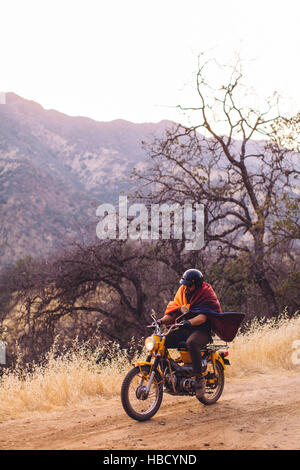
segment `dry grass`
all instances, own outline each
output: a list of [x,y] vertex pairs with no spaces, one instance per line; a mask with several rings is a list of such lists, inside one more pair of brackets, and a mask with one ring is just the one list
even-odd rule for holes
[[280,370],[300,370],[300,365],[294,364],[292,360],[293,348],[293,342],[300,339],[300,316],[297,314],[291,319],[282,314],[278,319],[260,320],[254,319],[249,325],[246,333],[237,335],[233,342],[230,345],[230,356],[232,367],[228,367],[226,370],[227,377],[242,377],[240,376],[256,373],[271,373]]
[[[30,371],[22,368],[19,362],[14,370],[7,370],[0,380],[0,421],[25,414],[43,411],[48,411],[67,406],[75,406],[87,400],[109,398],[120,393],[121,384],[125,374],[131,367],[130,363],[116,344],[112,344],[111,355],[98,365],[95,361],[95,354],[90,353],[87,345],[83,345],[74,352],[67,351],[58,357],[55,353],[55,345],[46,357],[43,365],[34,365]],[[299,370],[300,366],[292,363],[293,341],[300,338],[300,316],[290,319],[283,316],[278,320],[264,322],[252,321],[246,334],[239,334],[230,345],[230,354],[231,366],[226,369],[226,377],[239,377],[255,373],[273,372],[278,369],[293,370]]]
[[117,345],[112,344],[111,357],[107,357],[103,364],[96,364],[96,355],[90,353],[89,348],[85,345],[78,347],[75,352],[71,351],[57,357],[55,350],[55,345],[46,357],[42,365],[33,365],[30,371],[21,366],[20,360],[14,370],[7,370],[0,380],[0,421],[10,417],[20,416],[24,413],[39,411],[48,411],[67,406],[73,406],[93,397],[108,398],[119,393],[124,374],[130,369],[131,365]]

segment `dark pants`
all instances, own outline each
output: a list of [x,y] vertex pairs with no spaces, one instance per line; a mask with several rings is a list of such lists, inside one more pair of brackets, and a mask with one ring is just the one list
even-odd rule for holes
[[193,369],[194,375],[201,375],[202,369],[202,361],[200,349],[205,347],[208,343],[212,341],[211,335],[209,331],[203,328],[191,327],[184,327],[172,332],[166,337],[166,341],[165,346],[168,348],[177,348],[180,342],[185,342],[186,344],[192,360]]

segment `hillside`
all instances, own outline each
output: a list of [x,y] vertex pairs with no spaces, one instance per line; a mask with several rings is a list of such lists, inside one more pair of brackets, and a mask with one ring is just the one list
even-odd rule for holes
[[[129,192],[133,187],[129,177],[134,166],[142,171],[146,165],[146,154],[141,142],[152,142],[155,137],[161,137],[167,128],[172,127],[173,123],[169,121],[137,124],[122,120],[116,120],[109,122],[98,122],[86,117],[72,117],[53,110],[46,110],[39,104],[22,98],[12,93],[6,93],[6,104],[0,104],[0,270],[25,256],[41,256],[61,246],[69,245],[71,241],[82,237],[87,241],[92,234],[94,238],[97,221],[95,213],[99,203],[116,202],[121,191]],[[248,155],[246,165],[250,174],[265,171],[263,164],[256,156],[265,151],[265,142],[251,140],[247,145]],[[203,145],[202,153],[205,163],[210,159],[209,141],[202,137],[207,143]],[[226,158],[220,154],[220,166],[214,170],[215,178],[222,177],[222,159],[226,162]],[[240,140],[232,141],[233,148],[238,154],[241,144]],[[296,167],[298,154],[292,156]]]
[[155,135],[161,134],[172,123],[165,121],[155,124],[150,123],[136,124],[121,120],[109,122],[97,122],[85,117],[71,117],[53,110],[46,110],[39,104],[22,98],[12,93],[6,93],[6,104],[0,105],[0,256],[2,268],[27,255],[39,256],[48,252],[53,248],[69,242],[81,234],[94,233],[96,224],[95,211],[100,203],[116,201],[121,190],[130,190],[129,175],[133,167],[141,168],[145,160],[145,154],[141,145],[141,141],[151,141]]

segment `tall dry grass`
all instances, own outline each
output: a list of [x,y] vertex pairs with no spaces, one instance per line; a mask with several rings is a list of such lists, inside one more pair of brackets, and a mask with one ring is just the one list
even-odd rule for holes
[[[0,381],[0,421],[30,413],[53,410],[69,406],[76,406],[92,399],[102,400],[119,395],[122,381],[131,365],[123,351],[115,344],[111,344],[111,352],[100,364],[96,364],[96,354],[92,353],[88,345],[80,345],[75,351],[67,351],[57,357],[55,344],[41,365],[32,364],[30,370],[21,365],[20,359],[13,370],[6,370]],[[300,339],[300,316],[289,319],[283,316],[276,320],[269,320],[265,322],[256,320],[252,321],[246,333],[240,333],[230,345],[230,354],[231,366],[226,369],[226,377],[239,377],[256,373],[275,372],[279,370],[300,370],[300,365],[292,363],[293,344],[294,340]],[[133,361],[138,359],[137,355]]]
[[270,373],[282,370],[300,371],[300,364],[293,364],[292,357],[294,351],[293,346],[294,341],[300,339],[300,316],[298,312],[294,317],[290,319],[284,314],[275,319],[253,319],[247,326],[246,332],[242,334],[238,334],[234,340],[230,345],[230,350],[231,367],[226,368],[226,375],[229,377],[239,377],[255,373]]
[[105,359],[97,365],[96,360],[101,350],[93,354],[87,344],[78,345],[75,351],[66,351],[62,354],[57,355],[55,344],[46,356],[41,365],[31,364],[30,369],[22,364],[22,355],[18,350],[18,358],[16,366],[11,370],[6,370],[0,380],[0,421],[10,417],[20,416],[24,414],[58,409],[62,407],[73,406],[96,397],[101,399],[110,398],[119,393],[123,377],[132,366],[124,353],[117,344],[112,343],[110,355],[105,354]]

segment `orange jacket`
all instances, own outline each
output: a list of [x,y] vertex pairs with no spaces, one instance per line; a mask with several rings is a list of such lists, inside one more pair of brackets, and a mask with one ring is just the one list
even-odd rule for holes
[[213,289],[210,284],[204,282],[201,288],[196,289],[192,295],[190,299],[190,303],[188,303],[185,292],[186,290],[184,285],[180,286],[177,292],[173,301],[169,302],[165,311],[165,314],[169,314],[184,305],[187,305],[190,310],[197,306],[202,306],[207,308],[217,313],[221,312],[221,308],[220,303]]

